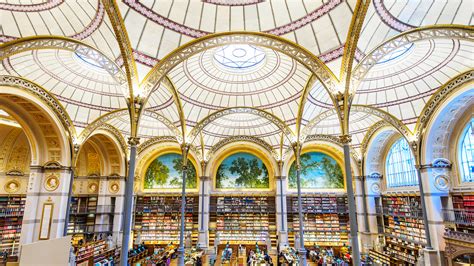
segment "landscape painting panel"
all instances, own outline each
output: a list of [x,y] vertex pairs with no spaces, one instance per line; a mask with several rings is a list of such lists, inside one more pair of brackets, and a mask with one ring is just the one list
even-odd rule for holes
[[[300,176],[301,180],[301,188],[308,189],[344,189],[343,173],[339,164],[329,155],[319,152],[309,152],[301,155],[301,172]],[[295,162],[294,161],[290,168],[289,175],[289,187],[293,189],[297,188],[297,182]]]
[[[169,153],[160,156],[153,160],[147,169],[145,176],[144,183],[144,189],[177,189],[181,188],[182,184],[182,155],[174,153]],[[196,188],[196,171],[194,165],[188,161],[188,164],[186,180],[186,188]]]
[[216,188],[232,189],[233,188],[269,188],[269,173],[264,163],[256,156],[249,153],[241,152],[231,155],[222,161],[218,168],[216,176]]

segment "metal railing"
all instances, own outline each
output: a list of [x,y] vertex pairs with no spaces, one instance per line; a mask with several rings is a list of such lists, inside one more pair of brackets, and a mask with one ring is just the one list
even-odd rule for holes
[[444,233],[444,237],[456,240],[467,242],[474,243],[474,234],[457,231],[456,231],[449,230]]
[[70,212],[72,214],[102,214],[113,213],[115,209],[115,206],[113,205],[99,205],[95,208],[90,206],[72,206]]
[[409,208],[405,208],[397,209],[385,207],[376,206],[376,213],[380,215],[400,216],[414,218],[421,218],[423,217],[422,210],[421,208],[412,208],[414,207]]
[[75,224],[74,227],[68,227],[68,234],[87,233],[93,233],[108,232],[112,232],[113,230],[113,224],[97,224],[93,225],[79,224]]
[[442,211],[443,215],[443,219],[445,223],[449,223],[461,225],[469,225],[474,226],[474,211],[467,210],[463,209],[443,209]]

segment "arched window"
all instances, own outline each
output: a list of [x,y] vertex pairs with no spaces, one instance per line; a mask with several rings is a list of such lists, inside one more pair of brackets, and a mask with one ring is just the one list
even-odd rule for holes
[[472,120],[468,123],[461,136],[460,151],[459,158],[460,166],[460,170],[461,180],[464,182],[474,182],[474,126],[473,128],[474,123],[474,119],[470,119]]
[[415,161],[410,149],[408,142],[403,138],[401,138],[395,142],[390,149],[387,157],[385,166],[386,168],[386,173],[387,187],[397,187],[414,186],[418,185],[415,166]]

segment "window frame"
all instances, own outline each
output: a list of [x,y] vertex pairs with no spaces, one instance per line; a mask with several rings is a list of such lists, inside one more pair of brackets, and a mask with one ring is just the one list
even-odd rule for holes
[[[474,184],[474,173],[470,172],[469,175],[469,179],[465,178],[466,176],[466,172],[465,174],[463,166],[466,162],[467,163],[469,167],[469,161],[465,162],[463,161],[463,157],[464,143],[467,138],[467,133],[468,135],[471,130],[471,136],[474,129],[473,124],[474,126],[474,117],[472,117],[472,118],[468,120],[466,124],[464,124],[462,131],[458,138],[458,145],[456,149],[457,155],[457,163],[459,175],[459,179],[460,183],[469,184]],[[472,141],[469,146],[470,146],[473,151],[474,149],[474,141]],[[473,158],[473,165],[471,166],[474,166],[474,155]],[[467,139],[471,140],[471,138]]]
[[[415,158],[409,145],[408,141],[403,137],[399,137],[392,142],[388,147],[384,161],[385,183],[387,189],[394,189],[418,187],[419,186],[418,181],[415,165]],[[396,162],[389,162],[390,159],[395,157]],[[407,147],[407,151],[403,151],[404,147]],[[410,166],[410,159],[412,163],[412,166]]]

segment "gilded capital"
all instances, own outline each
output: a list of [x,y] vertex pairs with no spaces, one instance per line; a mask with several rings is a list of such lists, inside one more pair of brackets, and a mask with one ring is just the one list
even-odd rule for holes
[[129,137],[128,142],[129,145],[132,146],[137,146],[139,144],[140,138],[136,137]]
[[342,135],[338,137],[340,138],[339,139],[342,144],[349,144],[352,140],[352,139],[351,135]]

